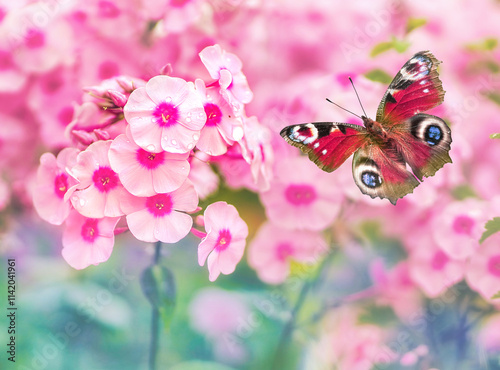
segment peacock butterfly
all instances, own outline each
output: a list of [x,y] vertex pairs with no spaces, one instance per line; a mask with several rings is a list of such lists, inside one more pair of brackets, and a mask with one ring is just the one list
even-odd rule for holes
[[[406,62],[390,84],[377,109],[376,120],[361,116],[364,126],[354,124],[330,122],[319,122],[294,125],[286,127],[279,133],[290,144],[299,148],[324,171],[332,172],[354,153],[352,169],[355,183],[363,193],[373,197],[387,198],[394,206],[398,199],[413,191],[425,177],[433,176],[446,163],[452,163],[449,153],[451,141],[451,132],[445,121],[438,117],[420,112],[426,111],[442,103],[445,93],[438,75],[437,67],[440,62],[428,50],[417,53]],[[407,165],[411,168],[412,172],[407,169]]]

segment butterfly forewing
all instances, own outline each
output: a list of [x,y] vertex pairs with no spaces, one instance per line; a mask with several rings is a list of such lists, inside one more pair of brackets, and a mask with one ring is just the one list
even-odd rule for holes
[[440,62],[428,51],[423,51],[416,54],[408,60],[397,74],[389,86],[377,110],[376,121],[388,126],[398,124],[420,112],[426,111],[442,103],[444,99],[445,92],[442,87],[442,84],[438,76],[437,67]]
[[284,128],[280,134],[288,143],[301,149],[304,153],[308,154],[310,159],[325,171],[331,172],[338,168],[345,160],[361,147],[366,139],[367,131],[363,126],[344,123],[322,122],[316,122],[289,126]]

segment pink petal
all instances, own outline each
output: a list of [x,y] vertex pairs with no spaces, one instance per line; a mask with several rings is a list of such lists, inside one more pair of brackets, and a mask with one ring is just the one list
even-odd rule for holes
[[198,205],[198,195],[197,195],[193,185],[190,180],[186,180],[180,188],[173,192],[171,194],[174,209],[187,212],[191,212],[195,211]]
[[139,211],[129,214],[126,217],[128,227],[132,234],[139,240],[146,242],[155,242],[159,240],[155,235],[155,218],[145,209]]
[[167,160],[165,165],[159,166],[152,174],[152,181],[154,189],[156,193],[164,193],[171,192],[179,188],[184,182],[186,180],[190,170],[190,166],[188,160]]
[[163,128],[161,135],[161,147],[166,151],[173,153],[185,153],[191,151],[194,147],[199,139],[200,132],[191,130],[179,124],[175,124],[175,125]]
[[184,213],[173,211],[171,214],[162,218],[157,218],[155,224],[155,236],[161,241],[167,243],[175,243],[185,237],[189,232],[192,226],[193,222],[192,217]]
[[200,138],[196,146],[199,149],[210,155],[217,156],[221,155],[226,153],[228,144],[226,142],[222,137],[217,126],[206,126],[201,130]]

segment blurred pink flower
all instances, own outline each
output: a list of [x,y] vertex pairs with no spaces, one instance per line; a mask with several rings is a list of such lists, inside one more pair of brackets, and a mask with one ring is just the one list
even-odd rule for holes
[[249,87],[246,77],[242,72],[242,62],[237,56],[222,49],[219,44],[204,48],[199,54],[200,58],[207,69],[211,77],[217,80],[221,90],[221,93],[232,106],[234,110],[239,111],[243,108],[240,103],[247,104],[253,99],[253,94]]
[[111,169],[108,157],[108,154],[112,141],[99,141],[92,144],[84,151],[79,153],[77,159],[77,164],[70,170],[70,174],[78,180],[78,184],[74,186],[74,192],[70,198],[74,208],[81,214],[90,218],[113,217],[124,215],[123,211],[121,210],[120,203],[128,200],[133,197],[122,185],[116,172]]
[[110,218],[106,217],[98,219],[92,218],[87,218],[75,211],[72,211],[65,222],[66,227],[64,231],[62,240],[63,244],[62,256],[70,266],[76,269],[82,269],[87,267],[92,264],[97,265],[108,260],[112,252],[114,243],[114,230],[120,218],[116,217]]
[[214,347],[216,357],[223,362],[240,363],[247,358],[247,350],[237,339],[244,330],[248,330],[248,325],[247,321],[252,313],[242,294],[235,292],[228,291],[217,288],[210,287],[198,291],[192,300],[189,305],[189,311],[190,323],[193,328],[200,333],[207,336]]
[[500,350],[500,313],[494,313],[481,323],[481,327],[478,335],[477,336],[477,341],[479,348],[483,348],[490,352],[495,352],[497,355]]
[[37,181],[33,193],[33,204],[39,216],[46,221],[52,224],[60,225],[64,222],[68,215],[72,206],[66,195],[67,191],[78,182],[65,170],[72,167],[76,164],[78,149],[72,148],[65,148],[58,154],[57,158],[51,153],[44,153],[40,159],[40,165],[37,172]]
[[186,153],[193,149],[200,137],[200,131],[206,121],[206,116],[200,96],[194,92],[194,84],[180,78],[165,76],[155,76],[147,82],[145,87],[141,87],[133,91],[124,109],[125,118],[130,125],[131,133],[134,140],[140,147],[150,152],[159,152],[163,150],[175,153]]
[[381,260],[375,260],[371,267],[371,271],[377,293],[376,300],[377,304],[390,306],[398,316],[403,320],[409,319],[413,314],[419,310],[422,297],[409,275],[408,266],[408,262],[404,261],[400,262],[389,270],[382,264]]
[[435,298],[445,291],[451,286],[463,279],[465,272],[465,261],[451,259],[439,248],[427,229],[422,228],[413,231],[405,241],[407,246],[410,250],[410,254],[408,262],[409,273],[411,278],[423,291],[429,298]]
[[192,184],[188,179],[178,189],[172,192],[158,194],[145,198],[136,198],[132,202],[122,205],[127,215],[126,218],[128,226],[131,232],[137,239],[147,242],[153,242],[160,241],[166,243],[176,243],[188,234],[192,226],[193,221],[191,216],[184,212],[194,212],[198,204],[198,197]]
[[493,296],[500,291],[500,233],[497,232],[485,240],[477,249],[470,259],[466,268],[466,281],[471,288],[481,294],[486,301],[491,301]]
[[396,360],[397,356],[384,342],[389,339],[390,331],[372,324],[358,324],[358,318],[359,312],[353,307],[345,307],[334,311],[326,318],[322,324],[323,332],[314,349],[316,356],[321,362],[325,368],[352,369],[353,370],[369,370],[378,364],[387,364]]
[[261,200],[265,207],[267,216],[269,220],[283,227],[319,231],[331,224],[338,215],[343,198],[341,192],[334,184],[335,177],[320,170],[307,158],[302,156],[293,158],[282,158],[276,164],[275,177],[271,183],[271,189],[260,194]]
[[246,223],[240,217],[235,207],[224,202],[216,202],[206,207],[204,214],[204,221],[207,234],[200,243],[198,249],[198,261],[200,266],[203,266],[207,260],[210,281],[215,281],[220,273],[227,275],[232,273],[243,256],[248,230]]
[[484,230],[484,225],[490,216],[490,212],[486,210],[487,206],[483,201],[469,198],[463,201],[457,201],[449,203],[444,209],[442,209],[434,220],[433,225],[432,233],[437,243],[444,252],[450,257],[456,259],[462,259],[472,256],[479,246],[479,240]]
[[327,246],[325,241],[319,233],[311,231],[300,231],[284,229],[269,222],[267,222],[260,227],[256,235],[249,246],[248,255],[248,262],[250,266],[256,270],[260,279],[267,283],[274,284],[279,284],[285,281],[290,273],[290,262],[295,261],[306,264],[315,264],[319,262],[327,251]]
[[189,174],[190,168],[188,160],[189,153],[178,154],[163,151],[156,153],[147,151],[139,147],[131,138],[129,130],[127,130],[127,135],[123,134],[114,139],[110,147],[109,154],[109,159],[111,167],[118,175],[125,189],[136,196],[143,197],[151,196],[160,193],[166,193],[171,192],[179,188],[184,182]]
[[219,178],[212,169],[210,165],[206,162],[196,156],[191,157],[190,166],[191,166],[188,178],[191,180],[200,199],[204,199],[216,191],[219,186]]
[[207,119],[205,125],[201,131],[199,140],[197,144],[197,148],[210,155],[217,156],[221,155],[227,152],[227,147],[235,142],[242,139],[244,133],[243,128],[243,124],[240,118],[235,117],[235,114],[229,105],[215,89],[211,88],[206,88],[205,83],[198,78],[195,82],[196,90],[200,95],[203,102]]
[[168,0],[162,4],[165,8],[163,21],[162,23],[164,28],[167,33],[178,33],[184,31],[189,27],[197,23],[205,12],[208,16],[210,8],[207,5],[206,0]]

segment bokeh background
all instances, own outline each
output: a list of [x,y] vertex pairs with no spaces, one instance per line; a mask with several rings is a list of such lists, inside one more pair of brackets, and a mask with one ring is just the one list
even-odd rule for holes
[[[70,142],[65,132],[83,98],[83,89],[122,74],[148,80],[170,63],[174,77],[209,79],[197,53],[215,43],[240,59],[254,99],[245,106],[247,116],[255,116],[271,133],[265,144],[272,174],[265,175],[269,186],[255,185],[248,174],[229,161],[218,163],[219,188],[201,202],[202,207],[220,199],[234,205],[249,227],[246,255],[232,274],[209,283],[207,270],[197,265],[197,238],[192,236],[162,249],[161,263],[171,271],[176,281],[175,310],[168,328],[161,328],[158,356],[158,369],[500,369],[500,315],[494,294],[500,290],[500,240],[498,232],[480,243],[487,221],[500,214],[500,141],[489,136],[500,131],[500,55],[499,38],[500,2],[495,0],[411,1],[157,0],[84,1],[62,0],[0,2],[0,195],[1,307],[7,306],[7,258],[16,258],[17,348],[15,365],[2,349],[0,368],[41,369],[148,369],[151,308],[141,289],[140,274],[152,261],[155,246],[138,241],[128,233],[117,236],[113,253],[107,262],[81,270],[72,269],[61,256],[63,228],[43,221],[33,209],[32,197],[40,155],[48,151],[56,154]],[[352,77],[368,115],[372,118],[388,84],[407,59],[420,50],[430,50],[442,63],[439,70],[446,94],[444,103],[430,112],[445,119],[452,129],[452,164],[448,164],[393,207],[387,200],[373,199],[360,193],[352,180],[350,159],[336,172],[326,175],[281,139],[278,132],[286,125],[312,121],[362,122],[325,101],[326,97],[359,114],[361,110],[347,77]],[[285,205],[279,193],[298,176],[327,190],[320,214]],[[296,249],[269,262],[269,250],[277,249],[278,235],[299,241]],[[3,349],[8,341],[6,310],[2,307],[0,339]],[[303,229],[304,218],[319,217],[321,226]],[[305,249],[310,241],[328,248],[320,254]]]

